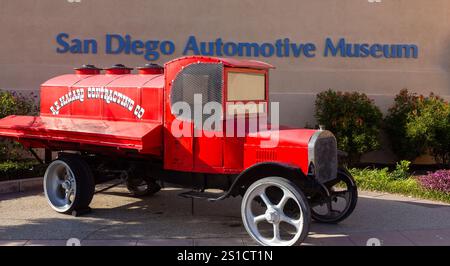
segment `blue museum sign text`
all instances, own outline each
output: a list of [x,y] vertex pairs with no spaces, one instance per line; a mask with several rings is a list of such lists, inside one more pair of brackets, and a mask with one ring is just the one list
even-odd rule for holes
[[[287,38],[278,39],[272,42],[237,42],[226,40],[220,38],[210,41],[205,41],[199,40],[194,36],[189,36],[182,47],[182,55],[222,56],[229,57],[235,56],[244,57],[282,57],[313,58],[319,55],[326,57],[363,58],[384,58],[388,59],[409,58],[418,58],[419,54],[419,47],[415,44],[393,44],[371,43],[358,43],[350,42],[344,38],[325,38],[324,43],[320,46],[314,43],[308,42],[300,43],[294,42]],[[176,47],[175,43],[171,40],[149,40],[133,39],[130,35],[106,34],[101,48],[97,39],[87,39],[73,38],[67,33],[59,33],[56,37],[56,52],[62,54],[96,54],[101,50],[106,54],[116,55],[122,54],[142,56],[149,61],[157,60],[162,55],[171,55],[175,53]]]

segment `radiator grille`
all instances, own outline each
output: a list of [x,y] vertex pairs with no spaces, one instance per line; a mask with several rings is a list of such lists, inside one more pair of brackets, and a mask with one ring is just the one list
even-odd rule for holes
[[335,179],[337,175],[337,169],[338,165],[337,158],[337,144],[336,140],[334,136],[331,132],[327,131],[318,131],[311,139],[309,145],[309,158],[310,164],[313,163],[315,176],[320,183],[324,183],[331,180]]

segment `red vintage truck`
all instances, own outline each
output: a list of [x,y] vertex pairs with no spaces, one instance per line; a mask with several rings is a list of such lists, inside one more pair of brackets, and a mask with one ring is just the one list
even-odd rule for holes
[[[348,217],[354,209],[357,201],[357,188],[351,175],[338,164],[336,139],[330,131],[281,127],[275,129],[270,124],[266,127],[244,128],[244,134],[220,134],[234,126],[232,133],[237,131],[236,120],[248,123],[254,118],[267,120],[270,110],[268,73],[272,66],[259,61],[195,56],[189,56],[170,61],[163,67],[152,63],[138,69],[138,73],[132,74],[132,69],[119,64],[104,70],[88,64],[76,69],[74,73],[55,77],[43,83],[40,89],[40,116],[10,116],[0,120],[0,136],[14,139],[30,149],[43,148],[47,151],[58,151],[58,157],[49,163],[44,178],[44,191],[49,204],[55,211],[62,213],[81,212],[88,209],[97,185],[113,178],[122,178],[131,193],[137,196],[151,195],[159,191],[164,182],[180,185],[193,190],[182,193],[183,197],[204,198],[214,201],[242,195],[241,212],[244,226],[251,237],[263,245],[292,245],[301,243],[308,234],[311,218],[319,222],[336,223]],[[225,108],[218,118],[220,124],[206,130],[194,122],[197,116],[205,123],[205,113],[195,116],[185,110],[195,110],[199,104],[195,100],[199,94],[201,107],[210,102],[218,103]],[[257,103],[257,109],[236,108],[230,113],[230,107],[242,104]],[[276,144],[268,147],[264,142],[276,135]],[[209,192],[209,188],[222,193]]]

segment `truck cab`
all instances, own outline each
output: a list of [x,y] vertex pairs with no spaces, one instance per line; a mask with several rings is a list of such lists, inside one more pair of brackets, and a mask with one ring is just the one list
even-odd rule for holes
[[[269,98],[268,87],[268,71],[272,66],[261,62],[214,58],[198,57],[187,57],[174,60],[165,65],[165,118],[164,125],[165,131],[164,164],[167,169],[213,173],[240,173],[244,167],[244,150],[245,138],[250,130],[247,126],[242,135],[237,134],[237,128],[230,132],[231,127],[238,116],[247,121],[253,117],[266,118]],[[247,110],[236,108],[237,104],[245,104],[250,102],[254,103],[258,110]],[[208,118],[212,118],[216,117],[214,125],[208,127]],[[173,130],[179,130],[183,132],[183,136],[174,136]],[[207,107],[214,104],[220,107],[213,110]],[[184,111],[179,110],[178,106],[184,107],[181,103],[185,103]]]

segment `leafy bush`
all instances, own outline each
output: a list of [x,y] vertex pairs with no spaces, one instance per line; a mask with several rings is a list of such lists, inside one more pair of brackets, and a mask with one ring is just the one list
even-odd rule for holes
[[413,138],[408,136],[406,126],[408,122],[408,119],[413,112],[417,112],[420,97],[413,93],[409,93],[407,89],[403,89],[395,98],[393,106],[388,111],[387,115],[384,120],[384,128],[388,136],[393,151],[398,157],[400,159],[412,160],[423,153],[425,147],[423,142],[418,142]]
[[396,168],[390,173],[391,178],[394,179],[405,179],[410,177],[410,175],[409,171],[411,162],[406,160],[403,160],[396,164]]
[[433,173],[430,173],[427,175],[422,176],[418,178],[422,186],[428,189],[440,191],[447,193],[450,193],[450,170],[440,170]]
[[426,98],[420,97],[418,103],[418,108],[409,114],[407,119],[406,130],[407,136],[417,143],[422,143],[431,153],[437,162],[445,165],[450,166],[450,108],[449,104],[439,97],[432,94]]
[[38,113],[38,106],[36,102],[37,95],[32,91],[29,96],[24,96],[23,94],[12,91],[13,92],[7,91],[0,91],[0,118],[2,118],[11,115],[33,115]]
[[9,161],[0,162],[0,181],[9,180],[20,178],[38,177],[43,175],[45,171],[45,165],[38,164],[35,160],[10,161]]
[[318,93],[315,104],[315,116],[319,124],[324,125],[326,129],[334,133],[338,142],[338,148],[348,153],[349,157],[349,163],[353,163],[359,161],[361,154],[378,149],[380,145],[378,136],[382,119],[382,115],[379,109],[374,105],[373,101],[364,94],[356,92],[351,93],[347,92],[343,93],[330,90]]
[[400,159],[405,159],[412,160],[427,151],[431,152],[437,162],[449,166],[450,162],[450,106],[441,98],[432,94],[428,97],[411,93],[404,89],[396,96],[394,104],[389,110],[384,122],[385,128],[391,143],[392,149]]
[[[11,115],[34,115],[38,113],[38,105],[36,102],[37,95],[32,92],[27,97],[19,93],[7,91],[0,91],[0,118],[2,118]],[[18,159],[22,156],[24,152],[22,146],[16,142],[12,141],[9,139],[0,139],[0,159]]]
[[390,171],[388,167],[380,169],[373,169],[369,168],[359,169],[355,168],[351,169],[351,174],[358,176],[362,176],[369,179],[377,179],[382,182],[390,182],[392,181],[406,179],[410,177],[409,168],[411,162],[404,160],[396,164],[396,168],[394,170]]

